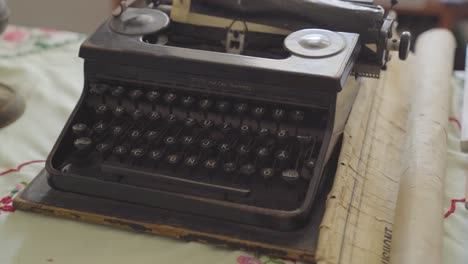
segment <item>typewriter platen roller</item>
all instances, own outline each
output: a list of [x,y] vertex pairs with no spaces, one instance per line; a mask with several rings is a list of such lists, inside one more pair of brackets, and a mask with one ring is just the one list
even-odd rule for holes
[[[393,18],[384,17],[381,8],[339,1],[335,8],[327,3],[322,7],[345,13],[353,8],[362,10],[354,14],[365,20],[372,20],[373,33],[361,32],[364,28],[346,32],[346,27],[337,23],[329,27],[310,27],[304,14],[297,20],[290,18],[299,4],[307,7],[322,1],[291,1],[290,6],[283,1],[272,1],[267,10],[263,1],[175,1],[169,6],[156,1],[131,6],[126,2],[83,44],[80,54],[85,60],[85,84],[82,96],[49,157],[47,164],[50,185],[59,190],[192,214],[281,231],[297,230],[303,226],[314,207],[314,200],[323,178],[323,171],[341,133],[359,87],[357,63],[368,63],[367,68],[382,68],[388,59],[388,49],[379,51],[381,29],[393,24]],[[268,17],[257,15],[264,10],[279,12],[286,9],[284,18],[293,24],[269,23]],[[362,58],[368,45],[377,45],[372,56]]]

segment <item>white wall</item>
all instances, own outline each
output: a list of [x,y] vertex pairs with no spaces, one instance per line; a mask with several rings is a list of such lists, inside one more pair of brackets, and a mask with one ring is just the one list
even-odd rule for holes
[[109,15],[111,10],[111,0],[8,0],[8,4],[12,10],[12,14],[10,23],[13,24],[37,27],[48,27],[58,29],[87,33],[93,32]]

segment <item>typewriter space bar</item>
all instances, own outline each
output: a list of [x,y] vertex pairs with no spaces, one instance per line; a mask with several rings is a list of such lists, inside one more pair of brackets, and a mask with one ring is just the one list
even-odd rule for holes
[[213,184],[194,181],[192,180],[173,177],[163,175],[147,171],[131,169],[132,168],[127,168],[104,163],[101,167],[102,172],[135,177],[150,177],[165,183],[177,184],[186,186],[191,187],[203,189],[209,191],[213,191],[222,193],[227,194],[232,194],[240,196],[246,196],[250,193],[249,189],[230,187],[219,185]]

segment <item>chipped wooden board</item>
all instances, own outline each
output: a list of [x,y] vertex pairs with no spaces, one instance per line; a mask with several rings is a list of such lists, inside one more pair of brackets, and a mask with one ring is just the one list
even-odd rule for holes
[[223,247],[257,252],[261,254],[284,258],[293,259],[309,262],[314,262],[319,225],[323,215],[325,202],[325,195],[321,195],[316,208],[310,218],[309,224],[303,229],[291,232],[280,232],[213,219],[200,216],[189,215],[157,208],[152,208],[104,199],[84,196],[77,194],[61,192],[53,189],[47,184],[47,174],[43,170],[29,185],[26,189],[15,198],[14,205],[17,209],[42,214],[120,228],[137,232],[141,232],[175,238],[187,241],[195,241],[213,244]]

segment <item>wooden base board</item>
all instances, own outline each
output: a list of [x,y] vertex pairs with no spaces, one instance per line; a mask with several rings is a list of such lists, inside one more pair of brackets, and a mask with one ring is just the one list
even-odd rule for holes
[[261,254],[310,262],[314,262],[315,252],[318,239],[319,228],[325,208],[325,196],[323,193],[317,200],[316,207],[311,214],[309,222],[303,229],[290,232],[280,232],[196,215],[192,215],[158,208],[147,207],[128,203],[54,190],[47,184],[47,173],[43,171],[14,199],[14,205],[17,209],[42,214],[111,226],[139,232],[149,233],[191,241],[214,244],[235,249],[253,251]]

